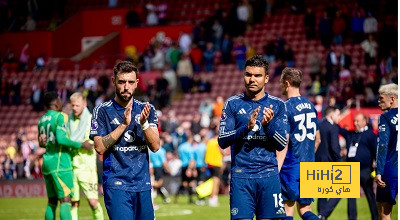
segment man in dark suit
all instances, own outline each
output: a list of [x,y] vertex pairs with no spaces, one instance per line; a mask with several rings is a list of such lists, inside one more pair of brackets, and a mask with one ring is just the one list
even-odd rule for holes
[[[371,214],[371,219],[376,220],[378,219],[378,211],[377,206],[375,202],[375,196],[373,190],[373,178],[371,177],[371,173],[373,170],[372,164],[376,156],[377,137],[367,125],[367,117],[360,113],[354,117],[355,132],[350,132],[345,129],[341,128],[339,133],[346,139],[346,143],[347,155],[346,160],[349,162],[360,162],[360,183],[367,198]],[[357,219],[357,215],[356,198],[348,198],[348,219],[350,220]]]
[[[335,107],[328,106],[325,110],[325,117],[320,124],[320,132],[321,142],[316,152],[315,157],[315,162],[341,162],[340,149],[338,136],[339,134],[339,126],[337,125],[339,118],[340,114],[340,110]],[[340,198],[333,198],[329,199],[323,198],[319,198],[317,206],[319,217],[321,219],[326,219],[332,212],[340,200]]]

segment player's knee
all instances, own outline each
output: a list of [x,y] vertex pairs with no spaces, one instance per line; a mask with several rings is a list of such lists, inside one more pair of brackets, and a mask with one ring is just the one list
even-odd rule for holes
[[66,197],[60,199],[60,202],[63,203],[71,203],[71,199],[70,196],[66,196]]
[[312,212],[311,204],[309,205],[298,204],[299,210],[300,215],[302,215],[307,212],[309,211]]
[[71,203],[72,207],[79,207],[79,201],[72,201]]
[[55,205],[57,205],[58,201],[58,198],[56,197],[52,197],[54,198],[48,198],[48,203]]
[[96,199],[88,199],[89,204],[92,209],[95,209],[96,208],[98,204],[98,200]]

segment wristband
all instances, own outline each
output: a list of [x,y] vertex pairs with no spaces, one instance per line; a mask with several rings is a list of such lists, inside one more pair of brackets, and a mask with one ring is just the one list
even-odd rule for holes
[[145,129],[149,128],[149,124],[147,120],[146,121],[143,125],[142,123],[141,126],[142,130],[147,130]]

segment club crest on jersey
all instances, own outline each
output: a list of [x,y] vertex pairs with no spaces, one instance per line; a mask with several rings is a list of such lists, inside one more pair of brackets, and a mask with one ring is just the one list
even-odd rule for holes
[[136,114],[135,117],[135,122],[138,124],[140,124],[140,114]]
[[227,117],[226,113],[224,112],[223,112],[221,117],[221,121],[225,121]]
[[93,130],[97,130],[98,126],[98,124],[96,120],[94,118],[91,123],[91,129]]
[[231,211],[232,216],[233,215],[237,215],[238,213],[238,208],[233,208]]

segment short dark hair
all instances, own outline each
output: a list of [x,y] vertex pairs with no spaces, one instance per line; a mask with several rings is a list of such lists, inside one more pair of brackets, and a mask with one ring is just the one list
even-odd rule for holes
[[261,55],[255,55],[246,61],[245,66],[245,67],[249,66],[256,67],[263,67],[265,70],[266,75],[268,75],[269,65],[268,61]]
[[289,82],[291,86],[298,88],[299,88],[302,81],[302,74],[301,70],[294,68],[287,67],[283,69],[282,74],[282,82],[288,81]]
[[327,116],[331,114],[331,113],[336,111],[337,109],[338,111],[338,108],[333,106],[330,106],[326,107],[326,108],[324,112],[325,116]]
[[128,61],[121,61],[115,65],[113,69],[114,75],[115,78],[118,73],[126,73],[135,72],[137,78],[139,73],[138,69],[132,62]]
[[51,92],[47,92],[44,96],[44,105],[48,108],[50,108],[51,103],[55,100],[59,98],[58,94],[56,92],[52,91]]

